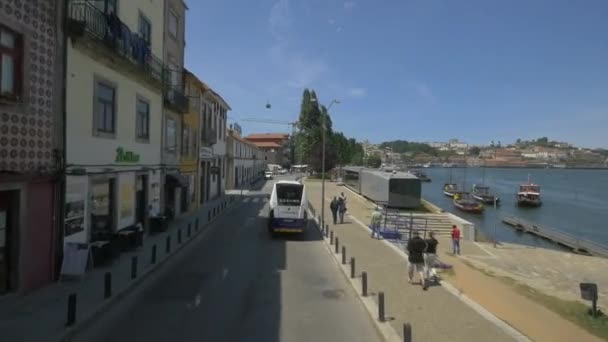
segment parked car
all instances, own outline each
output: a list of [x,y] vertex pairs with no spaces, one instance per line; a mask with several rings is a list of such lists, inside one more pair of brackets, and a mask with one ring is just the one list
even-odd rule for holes
[[265,179],[268,180],[272,179],[273,177],[273,172],[269,171],[265,172]]

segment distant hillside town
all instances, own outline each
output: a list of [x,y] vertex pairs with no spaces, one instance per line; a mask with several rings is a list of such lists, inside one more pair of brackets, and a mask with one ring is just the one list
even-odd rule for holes
[[504,144],[499,141],[493,141],[488,145],[472,145],[454,138],[446,142],[414,142],[402,140],[390,141],[374,144],[364,140],[363,144],[365,155],[365,159],[371,162],[410,165],[459,166],[463,165],[493,167],[519,167],[523,168],[532,167],[575,168],[601,168],[608,167],[608,150],[578,147],[568,142],[552,141],[545,137],[527,141],[520,139],[513,143]]

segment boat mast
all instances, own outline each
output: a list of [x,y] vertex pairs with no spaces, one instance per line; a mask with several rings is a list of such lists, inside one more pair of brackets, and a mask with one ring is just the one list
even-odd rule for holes
[[464,169],[463,173],[464,173],[462,190],[460,191],[465,191],[466,187],[466,179],[467,161],[467,153],[465,150],[464,161]]
[[486,186],[485,185],[485,159],[484,161],[484,165],[482,167],[482,185]]

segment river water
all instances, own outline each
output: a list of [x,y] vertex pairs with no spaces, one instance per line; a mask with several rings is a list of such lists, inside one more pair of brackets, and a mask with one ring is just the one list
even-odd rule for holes
[[[496,236],[499,241],[546,247],[554,246],[541,239],[525,234],[518,233],[500,220],[505,216],[516,216],[543,225],[549,226],[604,245],[608,245],[608,170],[541,169],[476,168],[431,168],[421,170],[433,180],[429,183],[422,183],[422,197],[428,201],[473,223],[488,236]],[[490,187],[490,191],[501,197],[501,203],[496,210],[492,205],[487,205],[484,214],[467,214],[453,207],[451,200],[442,193],[443,184],[449,182],[449,178],[461,188],[465,181],[467,191],[471,191],[472,184],[484,183]],[[518,208],[515,197],[519,184],[527,182],[529,176],[533,183],[540,184],[543,206],[536,208]]]

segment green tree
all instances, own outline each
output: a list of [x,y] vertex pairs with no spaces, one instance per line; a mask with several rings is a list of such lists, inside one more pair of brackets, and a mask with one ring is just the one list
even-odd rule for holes
[[313,90],[305,89],[303,94],[298,125],[299,131],[294,138],[295,152],[296,159],[298,164],[307,164],[314,170],[318,172],[322,171],[323,134],[325,131],[325,169],[330,170],[338,164],[341,165],[351,164],[362,165],[364,153],[362,145],[354,139],[349,139],[341,132],[333,132],[333,125],[330,114],[324,106],[319,106],[316,94]]
[[379,148],[384,149],[390,147],[394,153],[405,153],[410,152],[414,154],[425,153],[433,156],[437,156],[437,150],[429,145],[427,144],[415,142],[411,142],[403,140],[395,140],[381,143]]
[[472,156],[479,156],[480,152],[480,148],[476,146],[472,146],[474,147],[470,147],[468,151],[468,154]]
[[367,167],[375,168],[379,168],[382,162],[380,156],[374,155],[372,155],[367,158]]
[[546,137],[541,137],[536,140],[536,144],[542,146],[547,146],[549,142],[548,138]]

